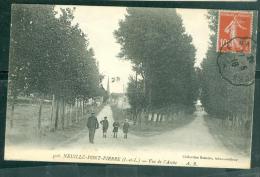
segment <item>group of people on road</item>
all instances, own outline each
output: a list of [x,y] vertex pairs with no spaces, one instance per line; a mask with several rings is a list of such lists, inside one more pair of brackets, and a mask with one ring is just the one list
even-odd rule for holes
[[[94,144],[94,138],[96,129],[100,128],[99,127],[99,123],[96,116],[95,117],[95,113],[91,113],[91,116],[88,118],[87,123],[87,127],[89,130],[89,139],[90,143]],[[106,116],[105,116],[103,120],[100,121],[101,126],[102,124],[103,138],[107,138],[107,132],[109,125],[109,123]],[[125,120],[122,127],[124,135],[124,139],[127,139],[127,136],[130,125],[127,118]],[[120,125],[121,124],[117,121],[116,120],[113,124],[113,138],[117,138],[118,132]]]

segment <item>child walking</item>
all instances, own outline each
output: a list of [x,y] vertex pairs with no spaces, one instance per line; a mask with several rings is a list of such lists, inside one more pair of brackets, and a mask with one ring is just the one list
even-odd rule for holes
[[127,136],[130,124],[129,126],[128,118],[127,120],[126,118],[124,123],[123,126],[124,139],[127,139]]
[[113,128],[114,126],[113,131],[114,135],[113,133],[113,138],[117,138],[117,136],[118,130],[120,125],[119,122],[115,121],[113,124]]
[[100,122],[101,126],[102,125],[103,134],[103,138],[104,138],[108,137],[106,135],[109,125],[109,123],[106,116],[105,116],[103,120],[101,121]]

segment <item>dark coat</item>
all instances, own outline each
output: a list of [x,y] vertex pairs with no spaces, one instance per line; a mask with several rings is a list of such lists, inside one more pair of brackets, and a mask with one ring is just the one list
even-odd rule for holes
[[89,116],[87,123],[87,127],[90,129],[98,129],[99,128],[99,124],[97,118],[95,116],[91,116],[90,118]]
[[123,127],[123,132],[126,133],[128,132],[129,126],[130,126],[128,122],[124,122]]
[[114,130],[113,128],[113,132],[118,132],[118,129],[120,125],[119,122],[114,122],[113,124]]
[[109,124],[108,120],[103,120],[99,122],[102,124],[103,129],[108,129]]

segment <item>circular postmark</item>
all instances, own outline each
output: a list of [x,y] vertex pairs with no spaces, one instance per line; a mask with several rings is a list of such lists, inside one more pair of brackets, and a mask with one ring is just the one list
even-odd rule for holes
[[[229,83],[235,86],[249,86],[255,83],[255,66],[256,60],[255,58],[256,42],[252,39],[248,37],[237,37],[231,39],[221,46],[217,59],[217,64],[219,72],[224,80],[225,80]],[[241,46],[241,50],[232,50],[232,46],[234,45],[237,44]],[[251,48],[245,52],[245,46]],[[248,45],[249,43],[250,41],[250,45]]]

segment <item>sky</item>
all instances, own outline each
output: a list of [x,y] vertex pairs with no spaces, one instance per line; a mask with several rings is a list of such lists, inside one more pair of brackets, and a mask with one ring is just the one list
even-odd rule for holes
[[[90,45],[94,50],[96,58],[99,64],[100,73],[106,76],[103,82],[104,87],[106,90],[107,86],[108,76],[110,79],[110,92],[122,93],[126,89],[129,76],[134,74],[132,70],[132,66],[130,62],[125,60],[119,59],[117,56],[120,51],[120,45],[116,41],[114,37],[113,32],[119,28],[118,22],[123,19],[126,13],[126,7],[113,7],[91,6],[75,6],[76,8],[74,15],[75,17],[74,22],[79,24],[80,28],[88,35]],[[210,31],[209,30],[207,21],[206,16],[207,11],[199,9],[177,9],[177,13],[181,16],[186,32],[192,36],[194,45],[197,50],[196,53],[196,61],[195,66],[199,66],[201,62],[204,57],[208,47],[209,35]],[[120,77],[120,80],[115,82],[111,82],[114,77]],[[73,7],[71,6],[57,6],[56,9],[68,7]]]

